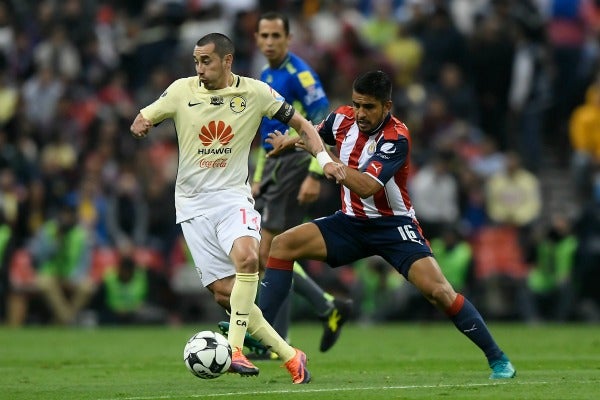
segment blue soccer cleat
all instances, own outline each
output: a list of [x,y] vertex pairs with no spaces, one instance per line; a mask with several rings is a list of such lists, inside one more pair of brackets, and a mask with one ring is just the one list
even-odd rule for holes
[[489,379],[508,379],[516,377],[516,371],[509,359],[503,354],[502,357],[490,363],[490,368],[493,369]]

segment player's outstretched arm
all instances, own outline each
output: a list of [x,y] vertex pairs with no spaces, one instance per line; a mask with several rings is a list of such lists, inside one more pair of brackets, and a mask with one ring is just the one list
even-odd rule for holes
[[299,136],[289,136],[287,130],[284,134],[277,130],[268,134],[268,138],[264,141],[272,145],[273,149],[267,153],[267,157],[277,155],[286,150],[290,148],[295,146],[297,143],[301,143]]
[[316,157],[319,164],[323,170],[326,177],[330,179],[334,179],[338,182],[342,181],[347,176],[343,165],[333,160],[328,153],[316,129],[311,123],[298,113],[294,113],[288,124],[298,132],[302,146],[306,150]]
[[130,128],[131,133],[136,137],[139,138],[145,137],[148,133],[150,128],[153,126],[152,122],[144,118],[141,113],[138,113],[135,119]]

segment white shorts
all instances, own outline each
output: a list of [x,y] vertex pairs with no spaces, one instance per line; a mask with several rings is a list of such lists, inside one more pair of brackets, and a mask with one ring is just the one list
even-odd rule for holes
[[181,222],[181,228],[203,286],[207,286],[215,281],[235,274],[235,267],[229,256],[234,242],[237,238],[248,236],[261,240],[260,231],[261,219],[260,215],[244,197],[238,201],[230,202],[222,206],[212,209],[200,216]]

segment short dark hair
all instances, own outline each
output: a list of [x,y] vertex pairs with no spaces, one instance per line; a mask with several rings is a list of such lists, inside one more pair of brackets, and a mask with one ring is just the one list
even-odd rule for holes
[[223,34],[219,33],[211,33],[202,37],[196,44],[196,46],[203,46],[213,43],[215,46],[215,52],[222,58],[228,54],[234,55],[235,51],[234,45],[230,38]]
[[290,25],[289,18],[285,14],[278,12],[272,11],[264,13],[258,18],[256,25],[255,32],[258,32],[259,26],[261,20],[275,20],[280,19],[283,23],[286,36],[290,34]]
[[383,103],[391,100],[392,90],[392,83],[390,77],[383,71],[378,70],[376,71],[370,71],[363,74],[356,78],[353,84],[353,90],[358,93],[375,97],[375,98]]

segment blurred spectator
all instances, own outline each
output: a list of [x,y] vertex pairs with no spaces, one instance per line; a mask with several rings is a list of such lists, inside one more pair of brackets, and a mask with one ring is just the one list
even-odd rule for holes
[[426,153],[430,152],[435,147],[439,140],[444,141],[444,137],[451,129],[456,120],[455,116],[449,111],[447,102],[439,93],[430,92],[426,100],[424,113],[422,119],[422,124],[414,136],[412,136],[415,144],[415,150]]
[[67,195],[66,201],[75,208],[79,221],[90,234],[89,241],[97,246],[108,246],[110,242],[107,223],[107,202],[106,195],[102,190],[97,177],[89,174],[81,178],[78,186]]
[[516,148],[524,162],[525,167],[532,171],[537,171],[542,165],[542,151],[544,143],[544,119],[545,113],[551,105],[551,78],[548,66],[548,53],[542,41],[541,24],[531,25],[531,21],[518,19],[514,25],[515,41],[516,45],[509,96],[509,104],[514,124],[510,129],[512,138],[510,143],[515,143]]
[[368,45],[381,50],[389,44],[396,36],[396,32],[398,28],[398,24],[394,17],[393,13],[392,0],[373,0],[373,11],[362,21],[359,29],[359,33],[365,40]]
[[152,69],[150,77],[146,85],[145,85],[138,90],[135,95],[135,100],[136,104],[149,104],[160,96],[164,92],[164,88],[168,86],[173,80],[169,72],[169,69],[163,66],[158,66]]
[[133,252],[133,248],[130,244],[123,242],[119,248],[119,256],[115,265],[108,267],[104,273],[98,292],[98,300],[100,304],[100,324],[157,324],[166,322],[166,314],[164,309],[153,304],[149,295],[151,288],[151,282],[148,276],[150,272],[145,266],[136,261]]
[[5,221],[4,214],[0,209],[0,321],[3,321],[6,314],[7,295],[9,290],[9,263],[12,257],[14,246],[14,239],[13,230],[9,224]]
[[540,233],[535,244],[533,266],[528,276],[528,285],[530,296],[520,305],[526,320],[532,322],[543,320],[549,320],[561,322],[567,321],[571,316],[574,304],[574,292],[572,274],[577,246],[577,240],[572,231],[571,222],[565,214],[557,214],[552,216],[549,227]]
[[418,74],[423,58],[423,49],[421,43],[415,38],[408,34],[405,26],[401,24],[397,24],[394,35],[390,37],[387,43],[381,48],[395,72],[394,77],[394,84],[401,88],[406,88],[417,81]]
[[145,194],[148,210],[147,232],[148,236],[147,241],[148,246],[160,252],[166,260],[169,259],[177,237],[180,232],[180,227],[172,222],[175,220],[175,203],[171,184],[158,174],[146,181],[144,186]]
[[132,170],[125,166],[118,177],[114,187],[107,199],[107,225],[110,238],[110,243],[114,246],[119,246],[124,243],[130,243],[135,246],[145,246],[147,243],[147,235],[148,217],[149,211],[142,188]]
[[341,40],[336,46],[332,47],[331,53],[334,63],[331,67],[335,69],[338,73],[334,76],[333,92],[330,97],[339,97],[352,83],[356,76],[368,70],[379,69],[388,72],[390,76],[394,75],[391,66],[381,51],[366,44],[352,25],[346,24],[343,28]]
[[507,152],[506,169],[491,176],[486,183],[486,208],[487,214],[492,222],[499,226],[503,226],[517,230],[517,239],[523,255],[531,253],[532,239],[531,235],[534,225],[542,215],[542,196],[540,182],[537,177],[522,166],[520,155],[515,152]]
[[68,139],[66,131],[53,130],[47,139],[46,144],[41,151],[40,157],[39,161],[44,171],[53,173],[68,179],[72,179],[76,176],[74,173],[77,167],[78,155],[73,140]]
[[491,220],[498,224],[506,224],[517,227],[523,233],[528,232],[532,225],[540,217],[542,210],[542,203],[540,183],[537,177],[522,167],[520,156],[514,152],[507,152],[506,169],[491,176],[486,184],[486,197],[487,211]]
[[600,168],[596,168],[594,172],[595,178],[591,197],[586,203],[574,226],[574,230],[578,243],[576,255],[576,261],[573,273],[574,279],[574,284],[578,294],[578,307],[577,312],[582,319],[596,322],[600,321],[600,292],[598,289],[598,282],[600,282]]
[[597,79],[593,84],[589,86],[584,103],[576,107],[571,115],[569,123],[569,136],[572,149],[571,164],[574,179],[580,200],[587,201],[592,194],[591,188],[592,184],[592,170],[594,164],[600,162],[600,80]]
[[[301,18],[296,21],[295,30],[289,46],[290,51],[306,61],[322,79],[326,94],[330,92],[329,86],[324,86],[329,84],[336,72],[330,65],[331,59],[328,47],[322,42],[316,33],[311,27],[309,18]],[[258,64],[257,59],[260,59],[261,69],[267,62],[261,52],[257,52],[254,62]],[[260,71],[257,73],[252,73],[247,76],[260,76]]]
[[488,135],[493,137],[499,149],[505,151],[508,147],[508,140],[506,132],[506,115],[508,107],[508,93],[512,71],[514,46],[507,31],[500,22],[497,16],[490,15],[484,17],[476,26],[476,30],[470,39],[469,52],[470,70],[480,110],[480,127]]
[[46,221],[28,246],[38,272],[37,285],[50,309],[55,322],[61,324],[69,324],[74,323],[81,310],[87,306],[96,288],[90,276],[91,256],[91,243],[87,230],[78,223],[77,211],[73,205],[65,204],[60,210],[55,218]]
[[52,129],[52,123],[55,119],[58,103],[65,90],[63,82],[55,75],[55,71],[51,67],[43,66],[37,69],[35,75],[27,79],[23,85],[21,94],[25,105],[25,116],[34,124],[38,139],[43,141]]
[[[7,125],[15,118],[20,99],[18,87],[11,82],[11,77],[5,65],[0,65],[0,127],[3,127]],[[2,64],[3,56],[0,54],[0,64]]]
[[33,56],[36,67],[41,70],[48,69],[54,71],[60,79],[71,81],[75,80],[79,74],[81,69],[81,64],[80,55],[77,49],[71,41],[74,37],[68,35],[67,26],[59,24],[57,24],[52,27],[49,37],[43,39],[35,48]]
[[443,153],[435,155],[431,161],[419,169],[412,178],[409,185],[410,193],[420,225],[425,237],[431,238],[440,236],[445,225],[456,223],[459,218],[459,196],[457,180],[451,172],[452,155]]
[[18,222],[16,228],[17,238],[16,245],[20,247],[25,245],[28,238],[32,237],[39,231],[50,215],[57,211],[47,199],[46,190],[42,181],[37,179],[30,182],[25,191],[24,198],[19,211]]
[[500,151],[494,138],[488,136],[484,136],[479,146],[480,152],[471,159],[468,166],[478,175],[483,178],[486,179],[503,171],[506,166],[506,155]]
[[470,124],[474,125],[478,125],[479,121],[479,113],[475,93],[470,85],[466,82],[461,69],[456,64],[448,63],[441,66],[438,82],[434,85],[432,90],[443,98],[447,106],[448,110],[453,116]]
[[465,234],[470,238],[476,236],[480,229],[489,223],[486,210],[486,202],[484,186],[485,180],[471,169],[465,166],[459,169],[458,179],[460,183],[459,187],[460,189],[461,222],[461,227],[465,230]]
[[17,224],[19,216],[19,204],[22,200],[22,195],[18,183],[12,170],[6,167],[4,168],[0,168],[0,214],[2,214],[4,221],[13,227]]
[[473,265],[472,250],[470,244],[466,240],[458,228],[454,224],[445,226],[440,232],[439,236],[433,237],[430,242],[431,248],[441,267],[444,274],[456,291],[463,293],[468,289],[468,281]]
[[418,296],[419,292],[413,289],[412,285],[407,284],[406,280],[400,275],[384,260],[377,256],[362,259],[353,265],[358,278],[358,288],[356,296],[361,308],[361,320],[368,322],[378,322],[408,317],[407,312],[411,311],[408,307],[410,298],[414,298]]
[[586,26],[583,19],[582,8],[584,0],[549,0],[547,3],[548,19],[546,27],[549,43],[552,48],[553,64],[556,70],[553,85],[555,108],[553,114],[562,119],[567,117],[575,105],[577,90],[581,82],[582,76],[579,67],[582,60],[584,43],[586,38]]
[[459,31],[455,27],[446,6],[436,6],[433,12],[427,19],[427,27],[421,38],[424,51],[424,57],[421,70],[421,76],[423,81],[426,86],[434,85],[437,81],[444,64],[451,63],[459,67],[460,69],[465,70],[467,65],[467,44],[465,39]]

